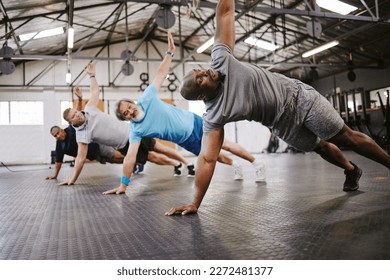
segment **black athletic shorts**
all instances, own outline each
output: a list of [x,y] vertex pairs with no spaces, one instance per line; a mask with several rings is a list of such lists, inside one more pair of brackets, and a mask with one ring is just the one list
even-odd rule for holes
[[100,152],[99,145],[95,143],[91,143],[87,145],[89,146],[88,147],[87,158],[88,159],[92,161],[93,160],[97,160],[100,155]]
[[[143,137],[141,141],[140,146],[138,151],[137,156],[136,162],[138,163],[145,164],[147,160],[149,151],[154,151],[154,147],[156,142],[155,139],[147,137]],[[127,143],[127,145],[123,148],[118,151],[120,151],[122,155],[126,155],[129,147],[129,143]]]

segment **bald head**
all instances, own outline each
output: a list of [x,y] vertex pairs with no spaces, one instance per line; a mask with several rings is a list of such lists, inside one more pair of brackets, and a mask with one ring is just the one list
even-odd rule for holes
[[198,100],[198,97],[201,89],[200,88],[197,84],[193,72],[188,72],[182,80],[179,89],[180,93],[183,97],[184,99],[189,100]]

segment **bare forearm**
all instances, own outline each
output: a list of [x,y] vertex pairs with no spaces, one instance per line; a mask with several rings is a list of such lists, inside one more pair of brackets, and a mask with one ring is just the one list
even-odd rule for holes
[[57,162],[55,163],[55,167],[54,176],[52,177],[56,178],[57,178],[57,177],[62,166],[62,163],[61,162]]
[[76,105],[76,109],[80,111],[82,110],[82,100],[83,99],[79,98],[78,97]]
[[87,104],[90,106],[98,106],[99,101],[100,89],[97,81],[95,76],[91,74],[90,79],[90,89],[91,95],[90,99]]
[[123,176],[126,176],[127,178],[131,178],[133,168],[134,168],[136,161],[136,159],[130,158],[126,158],[126,156],[123,162]]
[[227,45],[233,50],[234,45],[235,41],[235,34],[234,29],[235,19],[234,14],[235,16],[235,5],[234,0],[227,0],[223,1],[219,0],[217,7],[216,20],[215,42],[218,43],[222,43]]
[[86,160],[86,158],[76,157],[75,163],[74,170],[72,177],[70,181],[70,183],[75,183],[77,180],[82,170]]
[[170,67],[171,62],[172,60],[172,56],[166,54],[163,60],[159,66],[157,70],[156,77],[159,76],[164,78],[168,75]]
[[207,161],[204,157],[200,156],[198,159],[198,168],[196,172],[195,181],[195,189],[196,187],[194,198],[192,204],[199,208],[204,197],[207,191],[211,181],[214,171],[216,163],[216,161]]

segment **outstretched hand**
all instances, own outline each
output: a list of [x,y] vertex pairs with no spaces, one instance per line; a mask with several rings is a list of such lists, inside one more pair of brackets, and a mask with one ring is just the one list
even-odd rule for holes
[[125,193],[126,189],[126,187],[119,186],[121,187],[117,188],[116,188],[103,192],[103,195],[114,194],[121,194]]
[[175,207],[170,209],[170,210],[165,213],[166,216],[169,216],[177,214],[185,215],[189,214],[193,214],[197,213],[198,209],[196,206],[192,205],[185,205],[183,206]]
[[87,74],[91,76],[95,76],[96,72],[95,67],[93,63],[89,63],[86,68],[85,70]]

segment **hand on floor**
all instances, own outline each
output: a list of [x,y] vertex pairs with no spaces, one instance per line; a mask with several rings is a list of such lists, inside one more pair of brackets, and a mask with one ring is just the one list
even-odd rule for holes
[[197,213],[197,207],[193,205],[187,205],[183,206],[177,207],[172,208],[164,214],[167,216],[170,216],[175,214],[179,214],[184,215]]
[[103,192],[104,195],[111,194],[120,194],[125,193],[125,192],[127,188],[127,187],[122,185],[118,188],[113,189]]

